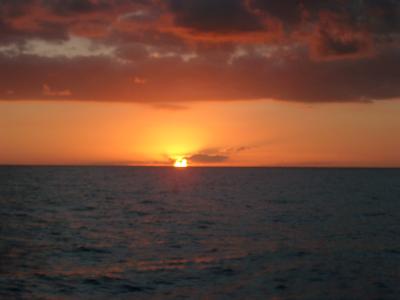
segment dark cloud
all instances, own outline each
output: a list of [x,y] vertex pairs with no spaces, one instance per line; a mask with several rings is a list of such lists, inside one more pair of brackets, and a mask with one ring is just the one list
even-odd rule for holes
[[285,26],[291,27],[297,24],[301,21],[302,15],[302,5],[301,1],[291,0],[282,0],[278,1],[272,0],[253,0],[249,1],[250,7],[254,10],[259,10],[273,17],[277,18],[285,24]]
[[336,59],[354,57],[361,57],[368,56],[372,51],[372,39],[371,34],[364,29],[352,26],[347,19],[329,14],[321,16],[322,17],[311,39],[310,47],[311,51],[315,58],[322,59]]
[[[66,98],[78,100],[115,101],[126,101],[160,103],[160,102],[173,103],[189,101],[261,99],[276,99],[289,101],[318,102],[363,101],[395,98],[400,95],[400,68],[400,52],[394,49],[378,56],[336,61],[312,61],[305,55],[290,61],[277,62],[275,56],[268,59],[256,55],[240,58],[230,65],[226,62],[217,64],[200,59],[194,59],[185,63],[180,57],[147,58],[133,64],[119,63],[112,58],[104,56],[95,57],[59,58],[39,58],[35,56],[20,56],[16,57],[0,56],[0,91],[14,90],[12,95],[4,95],[1,99],[53,99],[42,94],[42,87],[45,83],[57,90],[69,90],[72,94]],[[145,84],[135,84],[135,78],[145,79]]]
[[278,1],[272,0],[249,0],[250,5],[253,9],[262,11],[268,15],[279,19],[285,27],[291,30],[298,30],[301,22],[308,26],[311,24],[319,24],[321,14],[329,13],[341,17],[341,22],[345,21],[350,24],[354,28],[363,28],[372,33],[383,34],[387,34],[399,32],[400,26],[400,1],[396,0],[329,0],[325,1],[305,0],[282,0]]
[[42,0],[43,5],[51,10],[58,15],[80,14],[91,13],[99,11],[104,11],[112,8],[111,1],[99,0],[95,1],[89,0]]
[[128,44],[123,47],[118,48],[116,52],[116,54],[119,58],[130,61],[137,61],[145,59],[148,57],[148,53],[144,45],[140,44],[132,43],[134,44]]
[[67,36],[67,29],[65,24],[44,19],[30,19],[29,16],[33,8],[37,6],[37,1],[33,0],[18,0],[14,1],[10,0],[2,0],[0,3],[0,43],[12,42],[19,43],[25,39],[33,38],[50,39],[54,40],[61,39],[65,39]]
[[400,32],[400,1],[396,0],[365,0],[366,10],[366,15],[359,17],[364,18],[368,22],[370,29],[377,33],[382,33],[387,34]]
[[3,0],[1,1],[0,2],[0,15],[2,18],[17,17],[28,13],[29,9],[34,2],[34,0]]
[[361,36],[342,36],[333,34],[328,31],[321,29],[319,32],[317,40],[313,50],[317,57],[326,58],[340,58],[361,55],[370,51],[370,43],[368,39]]
[[[174,0],[162,1],[128,0],[100,1],[1,0],[0,5],[0,99],[18,100],[22,99],[51,100],[62,98],[78,100],[150,102],[159,105],[188,101],[261,99],[268,98],[290,101],[315,102],[366,101],[400,97],[400,37],[400,0],[331,0],[323,1],[301,0],[296,1],[248,0]],[[92,42],[78,41],[62,50],[63,45],[72,36],[89,38]],[[99,53],[102,47],[112,48],[113,52]],[[51,88],[49,93],[43,93],[44,84]],[[83,52],[76,51],[80,47],[86,47]],[[207,153],[199,153],[203,155],[220,155]]]
[[208,164],[215,164],[222,163],[227,161],[237,154],[241,152],[247,151],[270,143],[270,141],[267,143],[262,143],[258,145],[251,145],[235,147],[217,148],[213,148],[205,149],[197,153],[191,154],[186,156],[186,159],[193,163]]
[[220,155],[199,154],[195,154],[188,157],[189,161],[195,163],[219,163],[227,161],[229,158],[228,156]]
[[260,19],[245,8],[244,1],[238,0],[169,0],[168,2],[174,17],[176,25],[198,31],[215,32],[232,32],[251,31],[262,30],[264,27]]

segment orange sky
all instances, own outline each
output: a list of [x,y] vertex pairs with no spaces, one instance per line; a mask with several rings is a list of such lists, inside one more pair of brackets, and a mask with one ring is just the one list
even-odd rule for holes
[[170,159],[182,156],[189,157],[196,154],[203,154],[210,157],[221,156],[220,161],[201,161],[190,165],[270,166],[400,166],[400,139],[396,136],[400,129],[400,101],[387,101],[371,104],[328,104],[310,105],[271,101],[255,101],[190,103],[184,107],[166,109],[143,104],[59,102],[0,102],[0,164],[109,164],[136,165],[171,164]]
[[57,0],[51,1],[31,0],[27,1],[0,1],[0,164],[56,164],[171,165],[176,158],[186,158],[190,165],[267,166],[400,166],[400,117],[400,17],[400,1],[220,0],[150,0],[142,1],[120,0]]

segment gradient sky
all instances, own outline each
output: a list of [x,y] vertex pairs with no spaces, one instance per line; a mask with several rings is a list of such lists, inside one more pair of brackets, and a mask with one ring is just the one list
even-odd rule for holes
[[0,164],[89,164],[170,165],[175,158],[186,157],[191,165],[308,166],[400,166],[400,0],[330,0],[324,1],[302,0],[145,0],[0,0]]

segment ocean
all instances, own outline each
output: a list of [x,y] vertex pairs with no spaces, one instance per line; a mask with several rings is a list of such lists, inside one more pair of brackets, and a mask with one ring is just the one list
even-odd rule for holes
[[149,167],[21,167],[3,166],[0,170],[0,299],[283,299],[400,299],[400,169],[270,168],[188,168],[184,169]]

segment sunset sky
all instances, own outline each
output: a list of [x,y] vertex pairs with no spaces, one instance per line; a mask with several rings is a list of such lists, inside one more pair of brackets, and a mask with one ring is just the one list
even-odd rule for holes
[[24,0],[0,0],[0,164],[22,164],[171,165],[177,158],[186,158],[191,165],[258,166],[400,166],[400,0],[279,0]]

